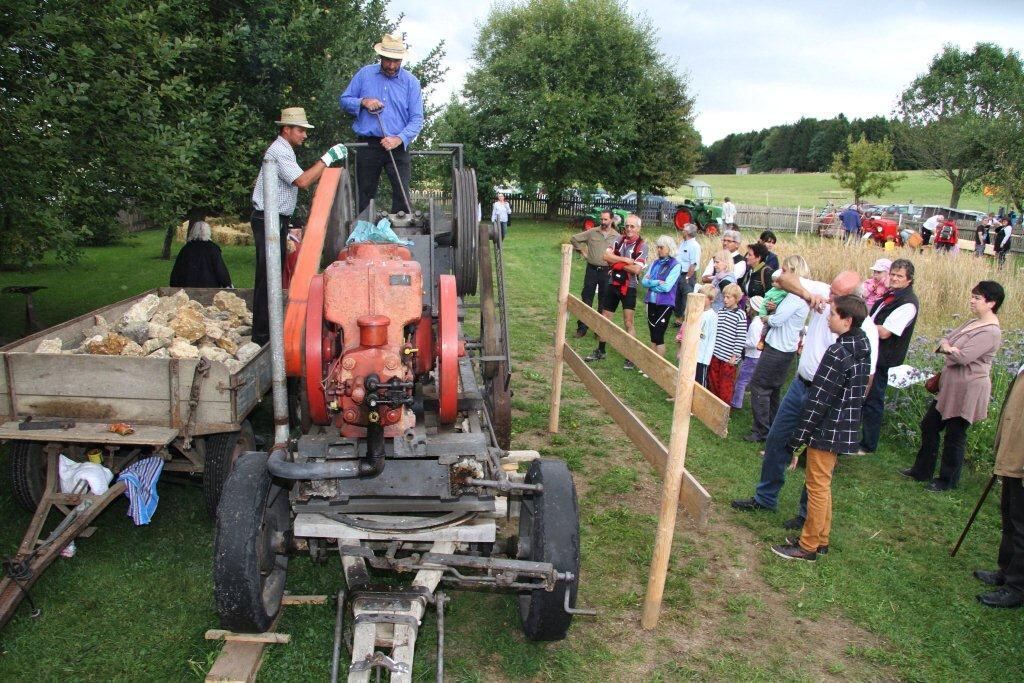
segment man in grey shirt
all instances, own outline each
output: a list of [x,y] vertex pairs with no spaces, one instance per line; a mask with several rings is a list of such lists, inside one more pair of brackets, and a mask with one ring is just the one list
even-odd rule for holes
[[[587,262],[581,298],[583,302],[592,307],[596,292],[599,306],[603,297],[608,280],[609,266],[604,259],[605,252],[613,247],[619,235],[614,226],[612,210],[601,210],[600,219],[600,228],[593,228],[570,236],[570,242],[575,250],[583,254]],[[576,337],[585,337],[589,328],[582,321],[578,321]]]
[[[343,144],[335,144],[321,158],[305,171],[298,165],[294,149],[302,145],[313,126],[309,124],[303,108],[294,107],[281,110],[281,119],[275,122],[279,129],[279,134],[263,155],[275,159],[277,168],[277,207],[279,218],[282,272],[286,255],[285,245],[291,217],[296,207],[298,190],[307,188],[317,181],[328,166],[347,157],[347,150]],[[265,251],[264,178],[262,163],[251,198],[253,209],[251,217],[251,225],[255,240],[256,258],[255,288],[253,300],[253,326],[252,341],[263,346],[269,339],[269,322]]]

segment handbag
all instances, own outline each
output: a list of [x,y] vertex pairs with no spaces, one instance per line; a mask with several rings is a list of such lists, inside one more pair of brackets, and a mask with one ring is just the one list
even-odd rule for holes
[[940,389],[942,372],[940,371],[935,374],[926,380],[924,387],[930,394],[937,394]]

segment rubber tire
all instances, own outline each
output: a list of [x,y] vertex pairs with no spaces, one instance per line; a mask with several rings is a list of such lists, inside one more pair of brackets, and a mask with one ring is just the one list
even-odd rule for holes
[[242,421],[240,431],[214,434],[205,437],[205,459],[203,481],[203,492],[207,513],[211,520],[216,518],[218,504],[221,497],[225,481],[238,457],[243,453],[256,449],[254,432],[249,420]]
[[[269,547],[269,535],[275,532],[291,533],[291,517],[287,490],[274,483],[267,469],[268,453],[252,452],[239,457],[225,483],[218,511],[214,544],[213,582],[215,600],[221,627],[236,632],[264,633],[277,618],[285,588],[288,558],[287,554],[273,552]],[[264,576],[261,569],[269,572]]]
[[46,460],[44,455],[42,442],[16,440],[9,442],[8,448],[7,473],[13,499],[20,507],[29,512],[35,512],[46,486]]
[[559,572],[572,572],[576,578],[570,585],[560,580],[552,593],[541,589],[521,593],[518,598],[521,627],[527,639],[534,641],[557,641],[565,638],[573,617],[564,610],[565,591],[570,590],[570,606],[575,606],[579,574],[580,550],[578,508],[575,487],[567,466],[561,460],[539,459],[532,462],[525,479],[528,484],[543,484],[543,492],[523,498],[520,515],[519,532],[520,544],[519,559],[551,563]]

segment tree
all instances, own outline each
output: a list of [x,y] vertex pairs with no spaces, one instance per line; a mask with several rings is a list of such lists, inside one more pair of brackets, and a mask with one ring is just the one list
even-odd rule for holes
[[869,142],[863,134],[858,141],[854,141],[852,137],[847,139],[847,153],[838,153],[834,156],[831,168],[832,177],[837,180],[840,186],[853,192],[855,203],[859,204],[864,197],[877,196],[892,189],[905,178],[905,174],[893,172],[894,166],[891,141],[886,138],[879,142]]
[[[81,243],[106,243],[120,237],[113,218],[120,208],[131,207],[172,232],[184,217],[245,211],[261,154],[275,134],[272,122],[284,106],[304,106],[317,127],[299,157],[306,166],[328,146],[352,137],[346,118],[339,112],[337,97],[357,67],[375,60],[371,44],[396,25],[385,18],[385,0],[297,0],[287,3],[258,0],[242,3],[203,3],[192,0],[112,0],[102,3],[55,0],[12,5],[3,12],[5,28],[0,44],[0,157],[0,265],[24,267],[51,248],[64,260],[74,259]],[[435,46],[412,70],[419,74],[426,90],[440,77],[441,46]],[[171,256],[169,237],[163,255]]]
[[460,103],[450,105],[446,121],[461,126],[450,133],[466,145],[467,159],[492,177],[517,177],[524,184],[540,183],[547,191],[549,216],[556,212],[564,190],[573,185],[600,185],[615,193],[645,185],[647,190],[681,183],[695,169],[697,138],[692,126],[692,101],[687,97],[685,85],[656,50],[651,26],[630,16],[623,5],[615,0],[531,0],[525,4],[494,7],[481,28],[474,47],[475,68],[469,73]]
[[969,53],[949,44],[933,59],[928,71],[914,80],[902,95],[897,109],[902,121],[898,138],[901,149],[921,167],[933,169],[952,184],[950,206],[957,207],[962,190],[978,184],[990,166],[992,151],[981,143],[991,137],[986,130],[1020,102],[1024,80],[1024,67],[1016,52],[988,43],[978,43]]

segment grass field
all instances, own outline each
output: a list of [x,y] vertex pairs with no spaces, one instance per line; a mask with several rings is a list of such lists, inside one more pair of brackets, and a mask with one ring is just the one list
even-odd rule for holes
[[[799,174],[699,175],[694,178],[710,183],[717,203],[728,195],[735,204],[780,207],[822,207],[833,193],[841,189],[835,180],[827,173],[803,173]],[[928,171],[907,171],[907,177],[893,191],[879,197],[865,197],[866,201],[884,204],[908,204],[949,206],[951,187],[948,181]],[[999,209],[995,202],[990,206],[989,199],[978,193],[965,193],[961,197],[958,208],[986,211]],[[670,197],[680,199],[690,196],[688,187],[682,187],[670,193]],[[845,201],[850,202],[853,198],[851,193]],[[843,203],[832,199],[837,204]]]
[[[741,514],[729,509],[728,499],[749,496],[761,466],[756,447],[739,439],[749,429],[749,411],[736,412],[724,441],[697,424],[690,432],[687,465],[715,499],[709,531],[700,535],[679,522],[661,623],[654,633],[639,632],[638,621],[651,551],[660,484],[644,461],[570,374],[566,374],[560,434],[546,433],[559,245],[569,233],[561,226],[524,221],[515,225],[506,244],[515,392],[513,445],[565,459],[574,472],[580,497],[583,569],[580,603],[602,610],[599,619],[577,619],[565,642],[533,645],[520,637],[512,597],[498,595],[455,593],[449,612],[447,677],[453,681],[676,681],[1019,680],[1024,611],[988,611],[973,600],[982,587],[969,576],[971,568],[993,566],[998,540],[998,506],[990,499],[957,559],[947,556],[989,473],[966,472],[961,489],[942,495],[929,494],[895,473],[913,457],[913,444],[889,421],[877,456],[842,461],[834,485],[835,511],[832,552],[817,564],[795,566],[772,557],[766,546],[783,538],[780,523],[795,511],[803,474],[797,472],[783,490],[778,513]],[[201,638],[216,623],[210,581],[212,535],[197,487],[163,485],[159,510],[150,527],[132,527],[123,501],[99,518],[97,535],[80,542],[76,558],[57,562],[31,593],[44,614],[31,620],[24,606],[0,637],[0,680],[201,680],[220,647]],[[53,267],[32,274],[30,283],[51,285],[38,307],[48,324],[164,283],[171,264],[156,260],[160,235],[146,232],[127,246],[89,250],[81,266],[66,271]],[[329,606],[288,608],[279,627],[294,640],[267,650],[261,680],[324,680],[328,674],[333,611]],[[661,390],[635,372],[622,371],[622,359],[613,351],[596,369],[604,379],[666,443],[672,409]],[[342,579],[336,559],[321,567],[300,556],[292,561],[287,586],[295,593],[335,593]],[[0,548],[12,552],[28,519],[0,486]],[[423,628],[414,679],[433,680],[433,616]],[[224,249],[236,284],[251,283],[251,248]],[[0,313],[4,331],[20,326],[20,306],[8,305]],[[271,431],[265,405],[258,416],[259,432]],[[578,352],[590,351],[593,339],[573,340]],[[0,286],[28,279],[3,273]],[[582,266],[576,262],[572,290],[579,288]]]

